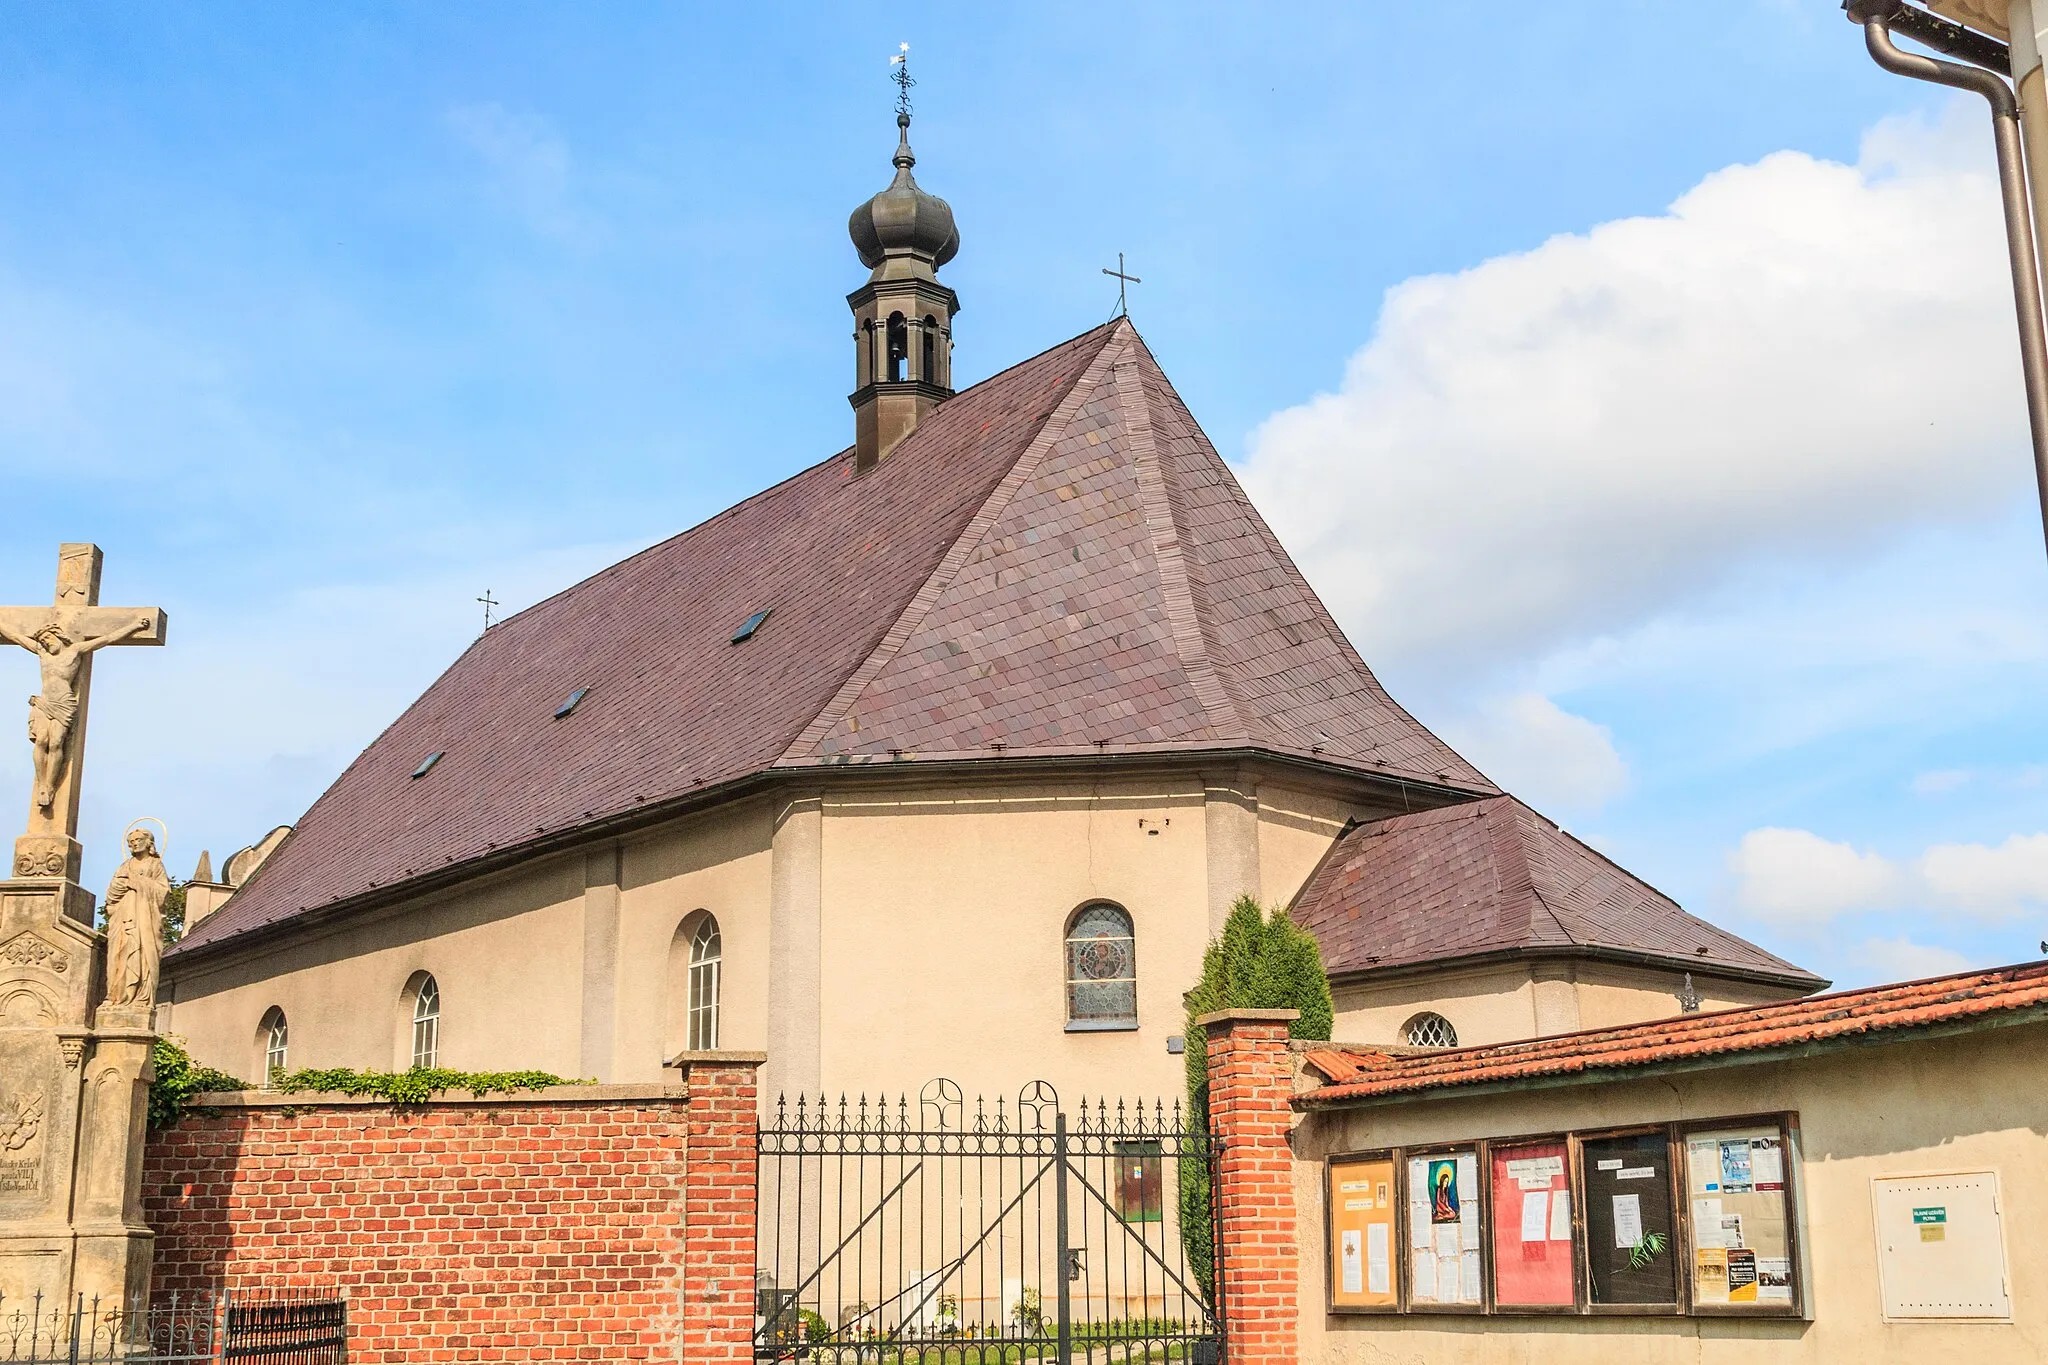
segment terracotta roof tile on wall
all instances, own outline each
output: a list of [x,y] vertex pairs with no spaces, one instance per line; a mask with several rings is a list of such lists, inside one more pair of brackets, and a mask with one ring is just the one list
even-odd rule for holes
[[1327,970],[1335,976],[1496,954],[1588,951],[1595,955],[1660,959],[1675,969],[1735,975],[1812,991],[1827,982],[1687,912],[1666,896],[1612,863],[1512,797],[1499,797],[1365,823],[1343,835],[1295,900],[1292,915],[1319,938]]
[[[1387,697],[1258,517],[1126,320],[1074,339],[945,401],[878,467],[856,479],[846,451],[523,612],[486,633],[335,781],[251,882],[172,951],[180,954],[507,852],[768,770],[916,757],[1126,753],[1253,745],[1484,796],[1495,789]],[[773,613],[745,644],[729,640],[742,621],[761,609]],[[573,689],[590,693],[565,719],[552,714]],[[446,755],[421,778],[409,776],[433,752]]]
[[1362,1048],[1320,1047],[1304,1060],[1329,1082],[1296,1097],[1298,1107],[1482,1085],[1523,1083],[1845,1041],[1930,1028],[2048,1017],[2048,963],[2037,963],[1807,997],[1803,999],[1490,1046],[1397,1055]]

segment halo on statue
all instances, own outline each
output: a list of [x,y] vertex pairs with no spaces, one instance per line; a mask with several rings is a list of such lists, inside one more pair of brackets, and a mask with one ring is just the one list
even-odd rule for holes
[[168,825],[158,817],[144,816],[130,822],[123,832],[123,840],[139,826],[148,823],[156,824],[159,832],[158,839],[160,857],[168,848]]

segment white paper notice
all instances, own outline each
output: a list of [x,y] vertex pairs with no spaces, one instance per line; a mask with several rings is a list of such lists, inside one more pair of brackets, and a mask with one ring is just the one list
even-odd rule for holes
[[1522,1192],[1520,1239],[1525,1243],[1548,1241],[1550,1195],[1547,1189]]
[[1431,1247],[1431,1209],[1428,1186],[1426,1161],[1412,1158],[1409,1163],[1408,1184],[1410,1204],[1408,1222],[1411,1234],[1411,1247],[1417,1251]]
[[1694,1246],[1702,1248],[1722,1248],[1726,1246],[1721,1234],[1722,1202],[1718,1199],[1701,1199],[1693,1201]]
[[1553,1193],[1551,1203],[1549,1241],[1570,1241],[1572,1236],[1570,1195],[1568,1190],[1560,1189]]
[[1470,1303],[1478,1303],[1481,1299],[1481,1263],[1479,1251],[1467,1251],[1462,1255],[1461,1300]]
[[1390,1293],[1390,1223],[1379,1222],[1367,1225],[1366,1254],[1368,1273],[1368,1291],[1374,1294]]
[[1751,1163],[1753,1180],[1760,1187],[1768,1185],[1782,1185],[1784,1178],[1784,1171],[1781,1147],[1775,1138],[1767,1139],[1753,1139],[1751,1145]]
[[1417,1251],[1412,1258],[1411,1292],[1415,1300],[1423,1302],[1434,1302],[1437,1298],[1437,1260],[1433,1253],[1426,1251]]
[[1471,1251],[1481,1246],[1479,1216],[1480,1210],[1477,1154],[1463,1154],[1458,1157],[1458,1182],[1461,1202],[1459,1228],[1461,1249]]
[[1639,1195],[1634,1194],[1612,1196],[1614,1232],[1614,1244],[1616,1248],[1633,1248],[1642,1240],[1643,1230]]
[[1455,1257],[1460,1251],[1460,1225],[1452,1224],[1436,1225],[1435,1253],[1440,1256]]
[[1625,1162],[1621,1159],[1600,1159],[1597,1164],[1599,1171],[1617,1171],[1623,1168]]
[[1342,1292],[1355,1295],[1363,1292],[1363,1247],[1360,1232],[1355,1229],[1347,1229],[1342,1232],[1341,1247],[1341,1270]]

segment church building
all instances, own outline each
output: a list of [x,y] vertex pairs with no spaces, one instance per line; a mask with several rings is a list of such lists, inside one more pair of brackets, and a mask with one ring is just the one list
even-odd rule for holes
[[867,278],[853,293],[852,446],[489,629],[369,747],[166,957],[163,1024],[206,1063],[254,1079],[280,1067],[539,1069],[606,1082],[654,1081],[684,1051],[766,1050],[764,1093],[911,1093],[940,1075],[991,1096],[1041,1077],[1065,1095],[1171,1095],[1181,1087],[1182,1002],[1209,939],[1240,895],[1291,913],[1319,937],[1337,994],[1339,1040],[1421,1046],[1488,1043],[1807,995],[1826,982],[1696,918],[1499,789],[1389,697],[1259,515],[1127,318],[1089,330],[962,391],[952,387],[959,300],[938,274],[961,246],[952,210],[915,181],[905,113],[890,185],[853,212],[849,233]]

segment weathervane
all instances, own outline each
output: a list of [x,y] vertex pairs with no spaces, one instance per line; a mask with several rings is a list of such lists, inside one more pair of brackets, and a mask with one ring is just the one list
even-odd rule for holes
[[1127,284],[1143,282],[1139,277],[1126,273],[1124,253],[1120,251],[1118,255],[1118,267],[1114,270],[1103,268],[1102,273],[1119,279],[1119,295],[1117,308],[1111,317],[1128,316],[1127,293]]
[[900,117],[908,119],[912,111],[910,90],[916,83],[908,71],[907,59],[910,46],[908,42],[901,42],[899,46],[899,53],[890,58],[890,64],[894,69],[891,78],[898,87],[897,112]]

